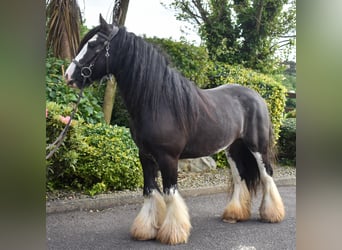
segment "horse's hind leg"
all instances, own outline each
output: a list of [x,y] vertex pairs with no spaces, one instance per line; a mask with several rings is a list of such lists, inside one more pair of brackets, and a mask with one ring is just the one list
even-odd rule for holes
[[235,223],[239,221],[249,220],[251,213],[251,198],[250,193],[247,187],[245,180],[242,180],[238,168],[237,164],[241,164],[241,162],[238,155],[235,152],[237,151],[233,148],[239,148],[238,144],[233,144],[230,148],[232,155],[227,148],[226,153],[227,159],[230,166],[233,179],[232,188],[232,193],[231,198],[226,207],[223,214],[222,218],[224,222]]
[[261,205],[259,209],[260,215],[262,220],[268,222],[279,222],[283,220],[285,216],[285,211],[283,203],[280,195],[272,177],[271,176],[271,172],[266,170],[272,170],[272,168],[267,160],[267,157],[263,157],[260,153],[256,152],[252,152],[257,162],[260,174],[261,181],[263,185],[263,196]]
[[177,187],[177,169],[178,159],[167,155],[161,155],[157,161],[161,171],[163,180],[163,184],[164,198],[166,205],[166,213],[165,218],[157,234],[157,238],[160,242],[172,245],[182,243],[186,243],[190,234],[191,226],[190,219],[187,207],[183,199],[179,193]]
[[146,240],[155,239],[157,235],[159,229],[164,220],[165,215],[166,207],[165,203],[157,185],[156,180],[158,168],[155,162],[151,159],[143,155],[140,155],[140,159],[142,164],[144,176],[144,188],[143,192],[144,196],[144,202],[143,206],[135,219],[131,228],[131,234],[134,239],[141,240]]

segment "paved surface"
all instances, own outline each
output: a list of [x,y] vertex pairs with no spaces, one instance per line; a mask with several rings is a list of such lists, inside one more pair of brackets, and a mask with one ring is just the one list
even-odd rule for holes
[[296,249],[295,237],[296,233],[296,187],[292,185],[290,186],[278,186],[286,208],[286,216],[283,222],[275,224],[265,223],[258,221],[258,208],[261,196],[260,194],[253,200],[252,215],[251,220],[234,224],[223,223],[220,218],[227,201],[227,194],[223,193],[195,196],[188,196],[185,200],[189,208],[191,221],[193,227],[188,243],[175,246],[167,246],[155,241],[136,241],[130,238],[129,230],[133,220],[141,208],[141,204],[115,205],[114,207],[95,212],[91,211],[76,211],[61,213],[48,213],[46,217],[47,235],[47,249],[80,249],[84,250],[89,249],[206,249],[243,249],[247,250],[260,249]]
[[[72,211],[93,210],[101,210],[115,206],[119,205],[123,205],[141,203],[143,200],[142,194],[142,190],[138,191],[120,192],[110,194],[105,194],[97,195],[91,198],[85,197],[78,199],[63,200],[51,201],[46,202],[46,211],[48,214],[53,213],[68,212]],[[208,186],[193,188],[181,188],[180,191],[184,198],[202,195],[206,195],[226,192],[229,185],[226,184],[222,185]],[[274,179],[277,186],[285,186],[296,185],[296,178],[292,176],[286,176],[288,177],[276,178]]]

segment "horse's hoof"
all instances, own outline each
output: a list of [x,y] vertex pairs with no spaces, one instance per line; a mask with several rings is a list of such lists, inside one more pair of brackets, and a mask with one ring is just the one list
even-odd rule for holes
[[233,224],[237,223],[237,220],[231,219],[223,219],[223,222]]

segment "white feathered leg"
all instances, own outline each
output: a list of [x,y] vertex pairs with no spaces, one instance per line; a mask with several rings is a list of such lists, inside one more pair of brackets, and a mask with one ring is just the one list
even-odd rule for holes
[[267,174],[265,166],[260,153],[256,152],[252,152],[257,161],[260,173],[260,177],[263,185],[263,196],[261,205],[259,209],[260,215],[262,220],[269,222],[279,222],[283,220],[285,216],[285,211],[282,199],[280,195],[272,177]]
[[232,158],[228,156],[227,158],[231,169],[233,180],[233,186],[232,195],[224,211],[222,218],[224,222],[235,223],[239,221],[249,220],[251,213],[251,200],[250,193],[244,180],[242,181],[237,168],[235,162]]
[[159,229],[164,220],[166,210],[166,206],[163,198],[157,190],[153,190],[149,196],[144,199],[144,203],[139,213],[135,219],[131,228],[131,234],[134,239],[141,240],[146,240],[155,239],[157,235]]
[[168,244],[174,245],[175,244],[186,243],[190,234],[191,226],[190,219],[187,207],[183,199],[176,188],[171,188],[168,194],[164,195],[164,199],[166,204],[166,215],[163,223],[158,232],[157,236],[157,240],[163,243]]

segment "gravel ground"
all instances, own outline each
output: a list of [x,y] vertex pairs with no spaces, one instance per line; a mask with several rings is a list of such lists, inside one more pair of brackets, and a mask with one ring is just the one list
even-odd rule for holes
[[[208,172],[202,172],[198,173],[192,172],[180,172],[178,178],[178,186],[180,190],[184,189],[195,188],[209,187],[229,185],[228,184],[230,181],[230,170],[226,169],[218,169]],[[89,198],[90,196],[83,193],[68,191],[59,190],[52,192],[47,192],[46,197],[46,201],[69,200],[84,198]],[[274,179],[280,178],[295,177],[296,175],[296,167],[282,167],[284,166],[274,168]],[[106,194],[116,194],[121,195],[121,194],[137,192],[141,194],[143,190],[139,189],[134,191],[127,190],[121,191],[109,192]],[[160,176],[158,180],[161,188],[161,179]]]

